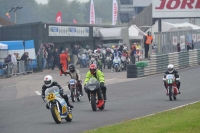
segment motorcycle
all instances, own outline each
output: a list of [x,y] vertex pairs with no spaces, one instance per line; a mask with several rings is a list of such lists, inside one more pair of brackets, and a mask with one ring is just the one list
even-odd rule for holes
[[178,90],[176,83],[176,80],[179,80],[179,78],[176,79],[174,75],[173,74],[169,74],[165,76],[167,77],[162,79],[166,82],[167,89],[169,96],[169,100],[172,101],[172,96],[174,100],[178,99],[175,97],[177,96],[179,91]]
[[115,57],[113,61],[114,68],[116,72],[122,71],[121,70],[121,61],[119,57]]
[[[111,56],[106,56],[105,60],[105,64],[106,66],[107,64],[107,68],[110,69],[111,69],[112,65],[112,61]],[[104,67],[105,70],[105,65]]]
[[75,102],[76,100],[79,101],[81,100],[80,90],[79,89],[77,81],[74,79],[70,79],[69,84],[70,84],[71,98],[72,102]]
[[96,64],[97,66],[97,62],[95,58],[96,57],[91,57],[90,64],[91,65],[92,64]]
[[80,69],[81,67],[84,68],[88,66],[88,59],[86,55],[87,54],[82,54],[80,57]]
[[126,70],[127,62],[127,60],[125,56],[122,56],[121,59],[122,65],[121,63],[122,69],[122,70]]
[[[92,77],[92,79],[91,77],[89,81],[86,85],[87,90],[88,89],[90,95],[90,99],[89,99],[91,102],[91,106],[93,111],[96,111],[97,109],[98,99],[97,90],[100,89],[103,100],[104,98],[100,87],[100,83],[96,78]],[[99,110],[103,110],[105,107],[105,100],[104,103],[99,109]]]
[[53,86],[51,87],[47,89],[46,88],[45,95],[45,100],[43,101],[47,102],[48,105],[50,109],[52,116],[54,120],[57,124],[60,124],[62,119],[64,119],[68,122],[71,122],[73,117],[71,108],[67,106],[66,101],[60,96],[59,92],[59,88],[57,86]]

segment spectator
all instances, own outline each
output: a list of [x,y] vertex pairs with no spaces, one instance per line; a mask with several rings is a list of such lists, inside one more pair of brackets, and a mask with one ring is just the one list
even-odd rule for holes
[[177,52],[180,52],[181,50],[180,43],[178,43],[177,46]]
[[66,54],[68,58],[67,61],[67,67],[68,69],[68,65],[70,61],[70,56],[68,48],[65,49],[65,54]]
[[20,61],[20,58],[19,53],[16,53],[16,57],[17,61]]
[[78,61],[78,49],[77,45],[75,45],[72,50],[73,59],[74,63],[74,65],[76,65]]
[[25,71],[27,70],[28,61],[29,55],[28,57],[28,52],[26,52],[22,55],[21,60],[24,61]]
[[48,52],[47,52],[45,47],[43,47],[43,71],[45,69],[46,65],[47,58],[48,56]]
[[145,48],[145,58],[148,58],[149,47],[150,43],[151,45],[153,41],[153,36],[151,36],[151,32],[148,32],[148,33],[145,38],[145,44],[144,42]]
[[[66,51],[62,51],[62,53],[60,55],[60,63],[62,66],[64,72],[68,71],[67,70],[67,61],[68,57],[65,52]],[[62,76],[62,72],[60,70],[60,76]]]
[[54,70],[56,64],[58,67],[59,68],[60,61],[59,60],[60,56],[59,58],[59,53],[57,48],[56,48],[53,54],[53,63],[52,70]]
[[15,74],[17,73],[17,64],[16,53],[14,53],[11,57],[11,62],[13,66],[12,73]]
[[52,52],[49,46],[47,53],[48,52],[47,60],[48,64],[48,69],[52,68],[52,58],[53,60]]

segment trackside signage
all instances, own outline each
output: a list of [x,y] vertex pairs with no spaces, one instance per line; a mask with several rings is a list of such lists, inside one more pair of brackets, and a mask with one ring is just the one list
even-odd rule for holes
[[200,0],[153,0],[153,7],[152,5],[153,18],[191,18],[200,17]]

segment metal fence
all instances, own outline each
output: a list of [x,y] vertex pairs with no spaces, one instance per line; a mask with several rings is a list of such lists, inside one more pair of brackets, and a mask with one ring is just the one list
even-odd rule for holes
[[161,54],[177,52],[178,51],[177,46],[178,43],[180,43],[181,47],[181,51],[187,51],[187,48],[190,46],[194,48],[195,49],[200,49],[200,30],[178,30],[180,31],[176,31],[164,32],[155,33],[154,32],[155,36],[154,42],[156,46],[156,53],[154,54]]
[[14,77],[12,76],[17,76],[26,75],[30,73],[33,73],[34,67],[32,64],[33,61],[16,61],[18,62],[10,63],[12,62],[8,63],[5,63],[1,64],[0,69],[0,75],[4,77],[5,78]]
[[153,55],[151,56],[151,60],[146,62],[148,65],[143,67],[137,66],[137,77],[141,77],[151,75],[160,73],[164,73],[167,69],[168,64],[173,64],[175,68],[176,69],[180,69],[195,66],[200,64],[200,51],[199,49],[195,49],[195,50],[184,51],[180,52],[176,52],[167,54]]

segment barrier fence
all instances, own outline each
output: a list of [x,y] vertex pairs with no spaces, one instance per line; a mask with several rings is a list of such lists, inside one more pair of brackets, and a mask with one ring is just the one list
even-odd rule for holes
[[[152,54],[151,59],[150,61],[140,62],[136,63],[136,66],[138,66],[134,68],[136,72],[133,74],[136,74],[132,77],[141,77],[155,74],[164,73],[167,69],[168,64],[173,64],[175,68],[176,69],[180,69],[189,67],[199,65],[200,63],[200,51],[199,49],[195,49],[195,50],[184,51],[180,52],[176,52],[167,54],[153,55]],[[145,64],[147,65],[142,65]],[[134,71],[133,69],[132,71]]]
[[187,47],[190,46],[192,47],[192,43],[194,49],[200,49],[200,30],[192,30],[188,29],[190,30],[181,30],[175,31],[163,32],[159,32],[155,33],[154,32],[155,36],[154,42],[156,46],[156,54],[162,54],[167,53],[178,52],[177,45],[179,43],[180,43],[181,51],[187,51]]
[[18,61],[13,63],[9,62],[11,63],[7,63],[1,64],[0,68],[1,72],[0,70],[0,75],[2,75],[4,77],[9,77],[16,76],[27,75],[29,73],[33,73],[34,67],[32,64],[33,61],[29,60],[31,61]]

